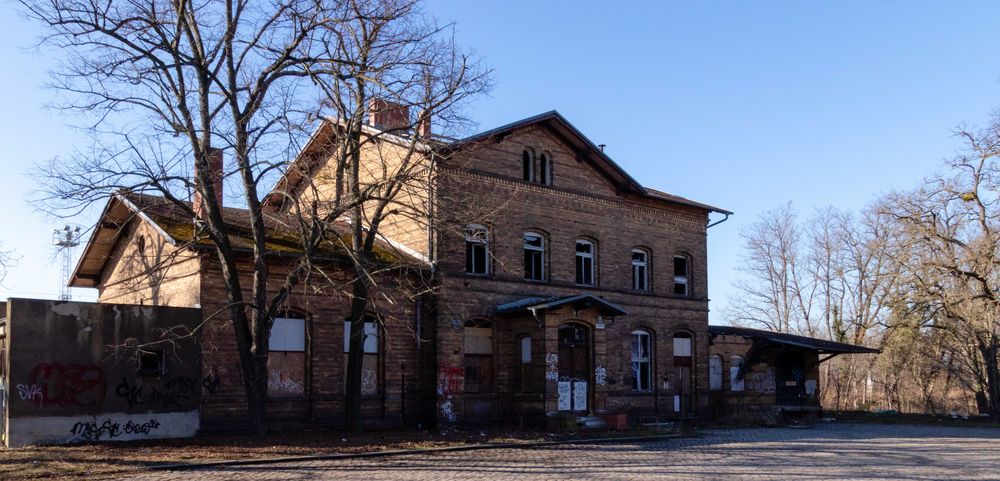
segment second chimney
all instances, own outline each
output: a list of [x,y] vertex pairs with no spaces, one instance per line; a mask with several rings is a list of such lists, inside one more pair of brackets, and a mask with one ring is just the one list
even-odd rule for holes
[[[223,204],[223,150],[214,148],[209,151],[208,167],[209,171],[207,176],[210,181],[217,204],[221,208]],[[208,214],[208,210],[202,196],[202,190],[197,161],[195,164],[195,189],[192,207],[197,219],[205,220]]]
[[405,105],[378,98],[371,98],[368,106],[369,124],[374,127],[381,130],[403,130],[408,129],[410,123],[409,114],[409,108]]

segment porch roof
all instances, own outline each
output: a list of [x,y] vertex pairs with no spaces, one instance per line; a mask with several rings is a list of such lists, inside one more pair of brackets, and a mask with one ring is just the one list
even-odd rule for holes
[[810,350],[823,354],[878,353],[882,351],[877,349],[803,336],[736,326],[727,326],[709,325],[709,332],[711,337],[722,335],[735,335],[776,344]]
[[498,315],[509,315],[532,311],[553,309],[566,305],[579,309],[592,307],[598,309],[603,315],[627,315],[627,312],[620,307],[602,298],[588,294],[577,294],[579,295],[556,297],[529,297],[498,305],[496,310]]

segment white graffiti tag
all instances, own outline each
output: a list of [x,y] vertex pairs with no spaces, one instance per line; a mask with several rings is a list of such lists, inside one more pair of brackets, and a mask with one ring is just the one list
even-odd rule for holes
[[606,385],[606,379],[607,373],[606,369],[602,366],[598,366],[595,370],[595,385]]
[[16,387],[19,395],[22,400],[37,401],[40,408],[43,402],[43,395],[41,387],[34,384],[29,385],[19,384]]

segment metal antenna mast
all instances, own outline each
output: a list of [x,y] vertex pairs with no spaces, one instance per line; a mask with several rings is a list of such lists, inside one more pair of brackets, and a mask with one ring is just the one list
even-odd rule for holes
[[71,273],[71,267],[72,249],[80,244],[81,230],[81,226],[72,226],[67,224],[62,229],[54,229],[52,236],[53,241],[53,245],[57,247],[57,254],[61,256],[61,282],[59,299],[65,301],[71,300],[71,292],[68,284]]

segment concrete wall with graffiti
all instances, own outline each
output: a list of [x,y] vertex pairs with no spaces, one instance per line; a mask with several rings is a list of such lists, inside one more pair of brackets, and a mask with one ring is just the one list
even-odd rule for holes
[[196,335],[179,339],[177,335],[193,330],[201,320],[201,309],[10,299],[2,342],[7,352],[3,371],[4,441],[7,446],[100,441],[125,441],[138,439],[193,436],[199,429],[199,406],[204,382],[201,376],[201,351]]

